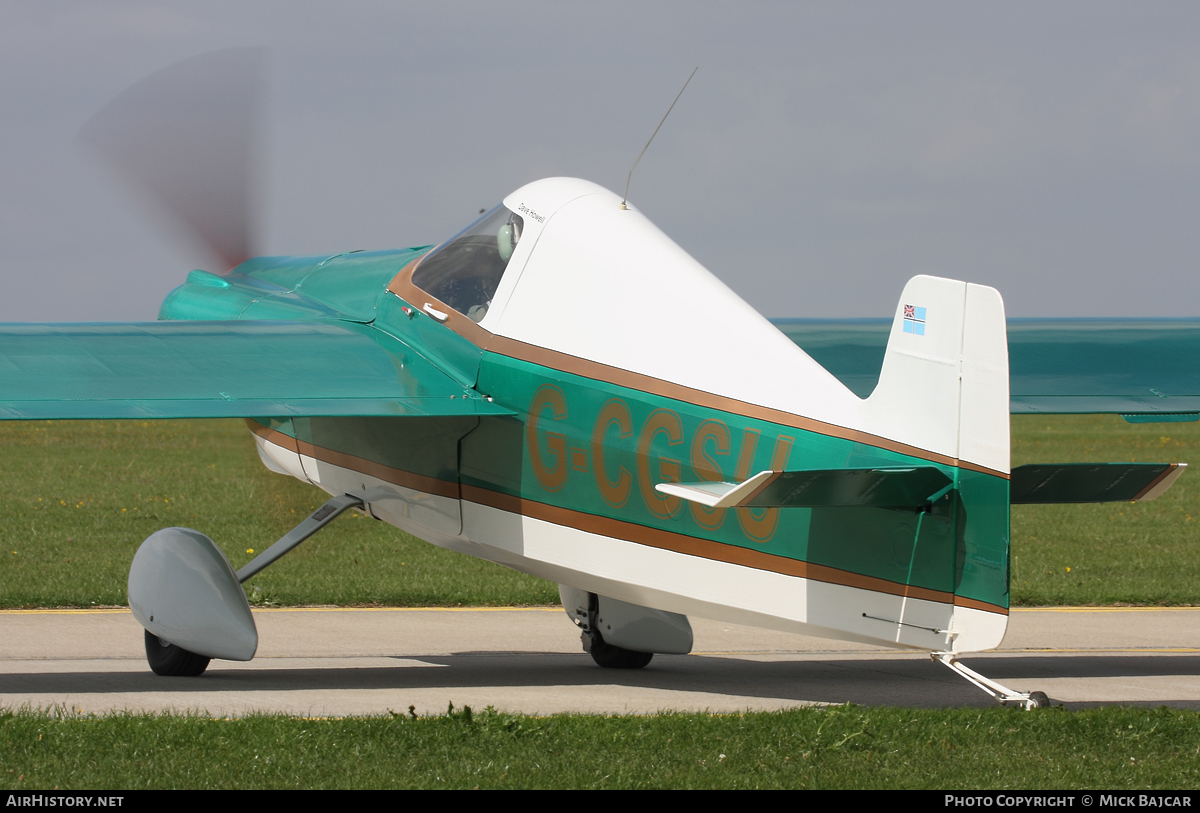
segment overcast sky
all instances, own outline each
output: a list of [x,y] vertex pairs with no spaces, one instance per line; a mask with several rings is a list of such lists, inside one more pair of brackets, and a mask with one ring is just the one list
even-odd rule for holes
[[993,285],[1004,295],[1010,316],[1200,315],[1200,3],[983,3],[452,2],[60,2],[0,0],[0,321],[154,319],[160,301],[202,257],[158,230],[121,186],[75,143],[76,132],[106,102],[140,78],[185,57],[239,45],[269,47],[262,144],[262,253],[293,255],[438,243],[523,183],[556,174],[583,177],[620,192],[629,167],[693,67],[700,69],[633,177],[630,199],[671,237],[767,316],[889,316],[907,278],[926,273]]

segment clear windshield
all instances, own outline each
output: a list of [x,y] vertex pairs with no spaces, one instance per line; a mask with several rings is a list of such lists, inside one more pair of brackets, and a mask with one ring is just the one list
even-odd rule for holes
[[484,215],[480,219],[422,259],[411,280],[415,285],[476,322],[484,318],[513,252],[521,237],[523,219],[501,204]]

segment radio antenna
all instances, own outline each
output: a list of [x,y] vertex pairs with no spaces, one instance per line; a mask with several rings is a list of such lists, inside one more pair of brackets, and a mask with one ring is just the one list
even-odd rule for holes
[[688,84],[698,68],[698,65],[691,73],[673,102],[637,158],[631,168],[627,177],[627,183],[624,196],[620,204],[621,209],[627,209],[627,202],[628,190],[632,174],[641,158],[666,119],[686,88]]

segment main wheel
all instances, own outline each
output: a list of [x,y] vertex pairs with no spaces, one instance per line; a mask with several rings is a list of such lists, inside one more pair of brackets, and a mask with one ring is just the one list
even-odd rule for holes
[[1052,704],[1047,695],[1044,692],[1036,691],[1030,694],[1030,708],[1047,708]]
[[199,676],[205,671],[210,662],[210,658],[196,654],[163,640],[146,630],[145,635],[145,647],[148,663],[155,674],[162,676]]
[[649,664],[653,657],[653,653],[640,652],[626,649],[606,643],[598,632],[593,632],[589,652],[596,664],[604,668],[635,669],[642,668]]

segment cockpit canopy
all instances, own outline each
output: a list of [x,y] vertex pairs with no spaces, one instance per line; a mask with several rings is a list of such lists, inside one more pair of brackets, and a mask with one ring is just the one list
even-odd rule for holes
[[522,217],[500,204],[485,214],[467,228],[423,258],[412,275],[412,283],[477,323],[486,315],[508,263],[521,237],[524,224]]

